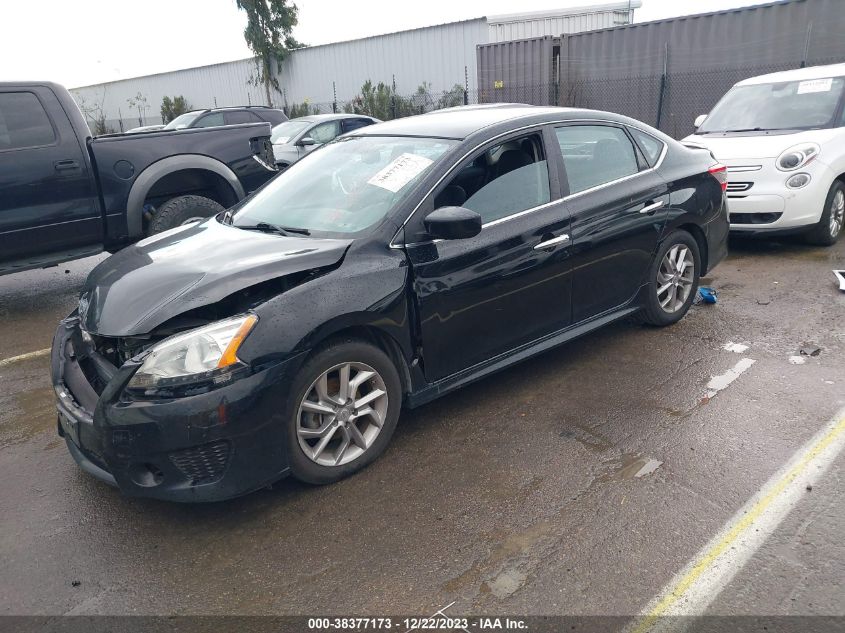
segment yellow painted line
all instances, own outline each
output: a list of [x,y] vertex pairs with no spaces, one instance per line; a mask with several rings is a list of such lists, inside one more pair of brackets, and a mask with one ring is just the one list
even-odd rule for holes
[[629,630],[633,633],[644,633],[652,628],[657,620],[684,597],[697,580],[712,567],[716,559],[734,545],[739,538],[750,529],[761,516],[786,489],[797,478],[807,469],[808,465],[836,440],[845,433],[845,417],[842,417],[832,428],[813,444],[783,476],[726,532],[724,536],[698,557],[690,569],[661,600],[648,611],[634,628]]
[[0,359],[0,368],[18,362],[48,355],[52,349],[47,348],[4,359]]

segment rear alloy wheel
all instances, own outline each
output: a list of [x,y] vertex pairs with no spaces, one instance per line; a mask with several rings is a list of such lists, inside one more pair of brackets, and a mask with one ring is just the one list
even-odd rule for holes
[[845,187],[841,182],[837,181],[832,185],[825,202],[825,206],[818,224],[806,235],[806,241],[811,244],[826,246],[830,246],[836,243],[845,224]]
[[665,239],[650,269],[650,286],[644,309],[644,320],[651,324],[661,326],[669,325],[678,321],[685,315],[691,305],[697,291],[700,272],[700,256],[698,244],[691,234],[684,231],[676,231]]
[[147,234],[152,235],[183,225],[213,216],[224,211],[224,207],[209,198],[193,195],[185,195],[172,198],[155,210],[149,222]]
[[288,458],[293,474],[304,482],[321,484],[336,481],[360,469],[378,457],[386,448],[397,422],[401,403],[401,389],[398,374],[390,359],[379,349],[362,341],[346,340],[326,347],[306,362],[295,381],[292,417],[289,429]]

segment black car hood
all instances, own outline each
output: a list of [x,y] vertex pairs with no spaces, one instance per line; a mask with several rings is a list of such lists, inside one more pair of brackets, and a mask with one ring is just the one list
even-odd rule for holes
[[221,224],[213,218],[203,222],[178,228],[147,239],[124,249],[100,263],[89,275],[80,297],[79,309],[82,325],[89,332],[105,336],[127,336],[145,334],[171,318],[192,309],[217,302],[235,292],[262,282],[303,271],[334,265],[340,261],[352,240],[290,237],[245,230]]

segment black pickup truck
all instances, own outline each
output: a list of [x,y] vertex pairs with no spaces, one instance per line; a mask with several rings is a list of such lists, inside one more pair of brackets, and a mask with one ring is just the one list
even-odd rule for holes
[[33,268],[43,267],[109,250],[114,251],[144,237],[202,217],[207,217],[229,208],[275,175],[269,123],[259,123],[129,135],[117,134],[92,138],[88,125],[66,88],[47,82],[0,83],[0,275]]

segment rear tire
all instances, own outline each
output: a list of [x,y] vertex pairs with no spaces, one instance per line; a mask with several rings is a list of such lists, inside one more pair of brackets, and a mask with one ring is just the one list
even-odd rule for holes
[[649,273],[649,285],[646,290],[647,295],[641,317],[644,322],[656,326],[667,326],[675,323],[685,316],[697,293],[701,266],[699,246],[693,236],[685,231],[679,230],[672,233],[664,240],[651,265]]
[[218,214],[226,210],[220,204],[208,198],[194,195],[185,195],[170,199],[155,211],[148,224],[147,235],[153,235],[179,226],[195,220],[204,219]]
[[845,222],[845,187],[841,181],[835,181],[828,193],[820,220],[805,237],[805,241],[813,245],[828,246],[835,244],[838,240]]
[[293,475],[301,481],[313,484],[333,483],[365,467],[383,453],[396,427],[402,403],[401,383],[395,366],[388,356],[379,348],[357,339],[341,339],[329,344],[306,360],[292,384],[286,412],[287,461]]

